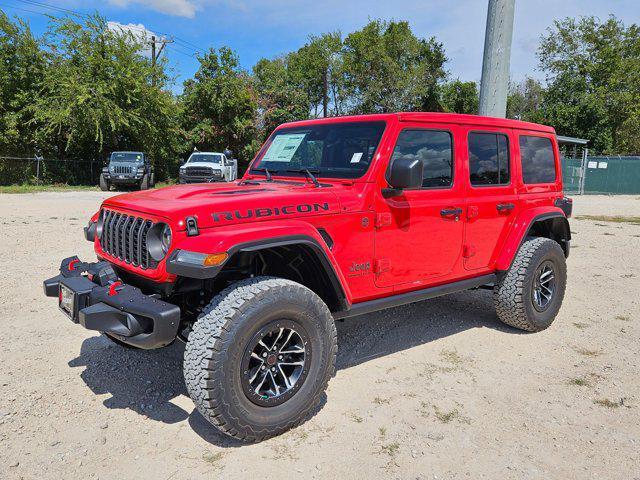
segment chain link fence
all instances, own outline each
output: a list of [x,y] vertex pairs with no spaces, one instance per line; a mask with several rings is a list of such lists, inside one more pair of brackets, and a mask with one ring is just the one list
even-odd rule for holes
[[[101,171],[106,164],[104,160],[88,159],[64,159],[64,160],[39,157],[0,156],[0,185],[39,184],[94,185],[98,185]],[[156,181],[164,181],[168,178],[177,178],[177,163],[174,165],[168,162],[154,162],[155,175]]]

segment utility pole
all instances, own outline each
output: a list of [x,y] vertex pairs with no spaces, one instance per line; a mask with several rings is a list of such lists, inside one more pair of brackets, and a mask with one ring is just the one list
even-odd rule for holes
[[[152,71],[152,84],[154,87],[156,83],[155,72],[155,68],[157,61],[165,47],[169,43],[173,43],[175,40],[164,38],[157,40],[155,35],[152,35],[150,45],[151,43],[151,49]],[[160,48],[156,51],[156,44],[160,44]]]
[[323,117],[326,118],[328,113],[328,65],[327,67],[324,71],[323,80]]
[[486,27],[482,73],[480,91],[479,114],[481,115],[506,118],[506,108],[509,80],[509,72],[513,27],[515,0],[489,0]]

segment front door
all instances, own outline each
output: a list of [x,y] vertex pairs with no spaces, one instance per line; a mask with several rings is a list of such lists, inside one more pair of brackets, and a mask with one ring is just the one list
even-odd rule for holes
[[498,129],[478,131],[466,129],[468,163],[469,167],[467,203],[467,219],[464,242],[464,267],[468,270],[487,270],[492,268],[497,253],[504,242],[510,226],[517,213],[518,201],[514,179],[515,166],[508,131]]
[[405,124],[400,131],[390,162],[403,157],[420,158],[424,164],[423,185],[421,189],[403,191],[399,196],[385,198],[379,193],[376,208],[375,258],[374,267],[376,285],[380,287],[396,286],[398,290],[409,289],[427,284],[446,280],[460,260],[463,236],[464,182],[458,180],[459,161],[454,161],[454,132],[444,126],[440,128],[430,125],[426,129],[423,124]]

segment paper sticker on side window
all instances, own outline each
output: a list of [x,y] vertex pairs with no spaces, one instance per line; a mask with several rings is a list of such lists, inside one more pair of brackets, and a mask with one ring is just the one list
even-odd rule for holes
[[290,162],[293,156],[304,139],[307,134],[285,134],[281,135],[277,135],[272,142],[264,156],[262,161],[277,162]]
[[350,161],[350,163],[359,163],[363,155],[363,153],[361,152],[356,152],[358,153],[354,153]]

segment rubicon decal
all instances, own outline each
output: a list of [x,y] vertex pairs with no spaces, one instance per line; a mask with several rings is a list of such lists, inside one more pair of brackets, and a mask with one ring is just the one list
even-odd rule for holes
[[279,207],[266,207],[253,209],[218,212],[211,213],[214,223],[225,220],[230,221],[234,219],[239,219],[260,218],[276,216],[291,215],[318,212],[329,211],[329,203],[323,203],[304,204],[294,205],[290,205]]

